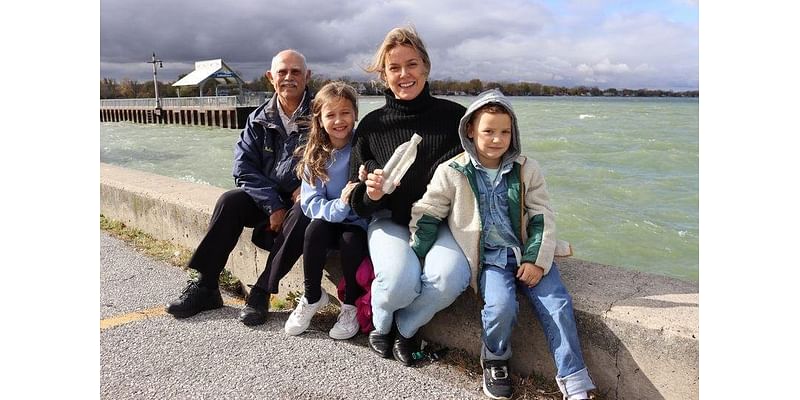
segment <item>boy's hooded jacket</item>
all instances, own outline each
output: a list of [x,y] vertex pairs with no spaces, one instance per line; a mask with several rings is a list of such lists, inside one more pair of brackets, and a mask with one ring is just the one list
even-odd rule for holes
[[452,234],[467,258],[471,269],[471,286],[478,292],[478,279],[483,260],[484,238],[482,234],[482,222],[478,200],[477,171],[473,163],[479,163],[475,145],[467,134],[467,124],[472,114],[479,108],[490,103],[497,103],[510,112],[512,121],[512,141],[501,162],[501,171],[510,163],[512,168],[506,175],[508,191],[508,203],[509,215],[513,228],[523,245],[519,262],[530,262],[544,269],[544,274],[548,273],[552,264],[557,242],[555,229],[554,214],[549,204],[549,197],[544,179],[537,161],[521,155],[520,136],[517,120],[510,103],[498,89],[483,92],[470,106],[460,122],[459,133],[464,152],[438,166],[424,196],[413,205],[409,227],[411,232],[410,244],[418,257],[424,257],[432,246],[437,236],[438,225],[446,218]]

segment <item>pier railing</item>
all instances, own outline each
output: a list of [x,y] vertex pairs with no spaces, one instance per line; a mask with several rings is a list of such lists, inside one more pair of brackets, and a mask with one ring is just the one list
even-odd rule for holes
[[[253,94],[230,96],[181,97],[175,98],[160,98],[162,108],[176,109],[185,108],[220,108],[253,107],[258,106],[266,101],[268,93]],[[100,99],[100,108],[156,108],[156,98],[137,98],[135,99]]]
[[103,108],[156,108],[156,98],[138,98],[136,99],[100,99],[100,107]]

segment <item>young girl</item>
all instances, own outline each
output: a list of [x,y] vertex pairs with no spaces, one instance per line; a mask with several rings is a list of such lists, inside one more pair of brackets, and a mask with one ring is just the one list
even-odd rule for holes
[[306,145],[298,150],[303,156],[297,167],[298,176],[302,179],[301,192],[301,206],[305,215],[312,219],[305,232],[303,259],[305,293],[285,324],[285,332],[290,335],[299,335],[307,329],[314,314],[329,302],[328,295],[321,287],[323,269],[329,248],[339,247],[343,275],[346,283],[345,296],[337,322],[328,334],[335,339],[349,339],[357,334],[359,327],[356,317],[355,301],[362,294],[356,279],[356,269],[368,253],[366,232],[367,221],[354,213],[348,204],[349,196],[356,183],[347,181],[354,124],[357,117],[357,94],[353,88],[342,82],[332,82],[323,86],[316,95],[312,107],[312,124]]

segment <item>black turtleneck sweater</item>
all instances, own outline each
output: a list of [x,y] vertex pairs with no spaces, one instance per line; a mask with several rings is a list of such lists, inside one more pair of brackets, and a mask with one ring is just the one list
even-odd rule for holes
[[353,191],[350,202],[353,210],[362,217],[368,217],[378,210],[391,209],[393,222],[406,226],[410,220],[410,212],[412,204],[423,196],[436,167],[440,164],[463,151],[458,134],[459,123],[466,110],[463,106],[452,101],[431,97],[427,81],[422,91],[414,100],[397,100],[389,89],[385,91],[386,103],[382,108],[372,111],[363,118],[358,125],[350,161],[350,172],[351,180],[356,180],[359,166],[364,163],[368,172],[384,167],[398,146],[408,141],[415,132],[423,138],[418,146],[416,159],[393,193],[384,196],[376,202],[371,200],[366,193],[366,184],[361,183]]

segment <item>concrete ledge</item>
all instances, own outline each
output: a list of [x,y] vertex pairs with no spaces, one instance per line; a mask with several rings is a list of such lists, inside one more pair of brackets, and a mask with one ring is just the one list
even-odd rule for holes
[[[698,326],[699,304],[698,285],[689,282],[569,258],[557,260],[564,281],[573,297],[584,357],[590,373],[601,393],[610,399],[697,399],[699,395],[699,333]],[[101,213],[164,240],[170,240],[189,248],[195,248],[204,235],[216,200],[225,190],[100,163]],[[480,299],[469,289],[452,305],[438,314],[421,332],[424,338],[478,355],[480,348]],[[520,297],[520,313],[512,340],[512,369],[523,374],[534,372],[553,377],[557,374],[544,337],[527,301]],[[264,266],[267,253],[249,242],[251,231],[246,228],[226,267],[245,284],[253,283]],[[302,269],[296,266],[281,283],[281,293],[302,289]],[[322,282],[329,293],[335,294],[334,281],[338,281],[338,268],[327,268],[328,279]]]

